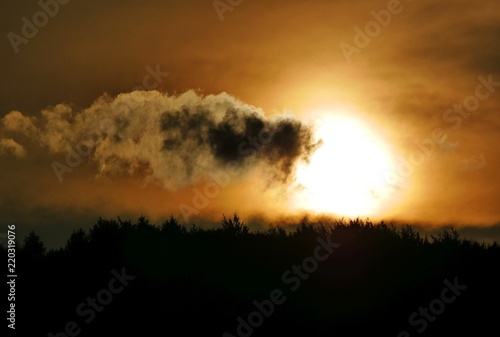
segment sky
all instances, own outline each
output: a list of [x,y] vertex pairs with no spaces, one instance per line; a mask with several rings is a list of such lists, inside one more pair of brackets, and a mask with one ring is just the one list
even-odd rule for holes
[[500,159],[498,155],[500,144],[500,2],[492,0],[478,2],[413,0],[395,1],[283,1],[191,0],[29,1],[17,2],[1,0],[0,31],[5,34],[0,49],[2,72],[0,80],[0,225],[17,224],[21,234],[33,229],[51,244],[61,243],[74,228],[91,225],[98,218],[133,218],[143,214],[158,222],[173,214],[187,224],[222,218],[222,214],[240,213],[241,217],[271,223],[296,216],[325,214],[420,224],[424,229],[453,225],[469,235],[486,241],[500,238]]

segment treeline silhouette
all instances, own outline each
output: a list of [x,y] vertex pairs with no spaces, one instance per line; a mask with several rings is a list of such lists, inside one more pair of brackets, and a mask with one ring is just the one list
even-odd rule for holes
[[[205,229],[195,226],[186,229],[173,216],[158,226],[141,216],[136,222],[119,219],[98,219],[93,228],[74,230],[64,247],[48,250],[36,232],[31,232],[17,248],[16,266],[18,273],[16,288],[16,336],[66,336],[65,327],[72,320],[80,330],[68,330],[79,336],[159,335],[208,336],[239,335],[237,330],[242,320],[248,323],[248,315],[257,310],[254,301],[267,304],[273,290],[280,289],[286,301],[267,310],[259,327],[240,328],[240,336],[358,336],[372,334],[391,336],[416,336],[446,336],[460,333],[478,336],[497,334],[500,293],[500,247],[496,242],[488,245],[460,237],[454,229],[446,229],[436,236],[423,236],[410,226],[398,227],[358,219],[346,221],[340,220],[328,225],[303,221],[292,230],[280,226],[260,231],[251,231],[236,214],[228,218],[224,216],[218,228]],[[110,280],[124,269],[133,279],[118,293],[109,298],[102,291],[100,297],[106,304],[84,315],[76,309],[82,304],[88,310],[87,298],[96,297],[102,289],[110,289]],[[317,238],[340,244],[324,261],[317,261],[317,269],[309,258],[309,272],[297,277],[301,282],[284,282],[284,273],[300,266],[319,249],[326,255]],[[443,303],[444,280],[467,287],[450,303]],[[410,324],[409,316],[430,306],[440,313],[415,323]],[[1,249],[6,264],[8,254],[4,245]],[[449,290],[446,299],[454,294]]]

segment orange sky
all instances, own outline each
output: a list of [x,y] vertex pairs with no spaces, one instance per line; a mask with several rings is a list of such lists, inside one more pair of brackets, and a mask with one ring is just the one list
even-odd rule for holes
[[[341,106],[347,118],[353,117],[384,142],[394,158],[407,159],[437,127],[448,135],[435,144],[432,157],[414,169],[399,191],[377,217],[430,224],[448,224],[486,226],[500,223],[499,143],[500,115],[500,2],[485,0],[481,4],[465,1],[383,1],[246,1],[219,16],[211,1],[115,0],[104,3],[98,1],[72,2],[59,6],[58,12],[26,43],[14,46],[9,39],[8,33],[23,35],[23,16],[30,21],[41,8],[37,1],[2,3],[0,27],[6,36],[0,50],[0,59],[4,67],[0,81],[0,201],[3,223],[25,224],[26,228],[51,228],[45,233],[68,233],[72,227],[90,223],[97,217],[133,216],[144,214],[156,219],[173,214],[181,216],[180,205],[192,203],[195,187],[203,189],[210,180],[209,172],[221,172],[221,163],[196,159],[197,164],[206,164],[210,169],[195,169],[196,176],[181,179],[171,162],[155,153],[162,139],[156,123],[165,109],[174,109],[181,104],[172,97],[194,89],[189,99],[195,107],[204,95],[228,94],[223,99],[215,95],[208,111],[217,111],[217,99],[229,101],[243,111],[257,111],[272,124],[273,118],[290,118],[307,126],[316,111],[333,112]],[[293,189],[293,173],[284,183],[273,180],[273,164],[257,156],[246,164],[198,215],[216,216],[237,211],[247,216],[258,214],[267,217],[290,214],[287,199]],[[75,146],[86,133],[99,127],[107,116],[97,100],[106,92],[110,102],[134,102],[123,127],[124,145],[111,146],[111,140],[97,147],[60,183],[51,165],[56,160],[63,162],[67,145]],[[356,44],[356,27],[365,32],[375,13],[382,16],[393,11],[387,24],[372,32],[367,45]],[[161,92],[156,96],[130,91],[148,82]],[[347,56],[340,46],[351,45],[358,51]],[[169,75],[155,79],[150,74],[155,68]],[[120,118],[120,107],[111,109],[113,123]],[[470,111],[452,112],[457,104],[469,106]]]

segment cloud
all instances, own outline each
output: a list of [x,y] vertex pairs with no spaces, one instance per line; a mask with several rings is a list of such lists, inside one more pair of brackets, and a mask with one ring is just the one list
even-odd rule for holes
[[33,120],[29,117],[24,116],[21,112],[17,111],[13,111],[8,114],[2,119],[2,124],[4,131],[9,132],[16,132],[21,133],[29,137],[33,137],[38,131],[34,125]]
[[[297,160],[307,159],[317,146],[313,141],[313,135],[311,129],[305,126],[301,122],[288,118],[267,120],[259,109],[236,102],[229,96],[223,95],[198,105],[184,106],[180,109],[164,112],[161,117],[161,131],[167,135],[164,141],[163,149],[167,152],[190,154],[196,153],[204,157],[208,156],[214,159],[217,164],[225,165],[230,162],[235,162],[240,166],[247,166],[260,161],[276,167],[276,178],[283,180],[288,179],[292,173]],[[183,158],[185,166],[189,169],[194,168],[190,161],[196,158],[191,155]],[[223,101],[224,109],[216,107]]]
[[[169,189],[174,189],[206,179],[209,175],[230,165],[241,174],[256,168],[263,168],[270,178],[283,182],[291,179],[297,162],[306,161],[318,145],[314,140],[312,128],[288,115],[277,115],[267,118],[261,109],[244,103],[227,94],[203,96],[191,91],[178,95],[169,95],[154,91],[135,91],[113,97],[104,94],[89,107],[78,112],[68,105],[62,104],[44,109],[39,117],[26,117],[20,112],[11,112],[2,119],[5,130],[31,137],[31,147],[41,147],[47,150],[49,155],[66,155],[66,161],[59,164],[73,168],[88,158],[94,165],[98,176],[140,176],[147,182],[155,182]],[[15,145],[23,148],[11,139],[10,148]]]
[[9,154],[13,155],[17,157],[25,157],[25,151],[22,145],[19,144],[12,139],[0,139],[0,155]]

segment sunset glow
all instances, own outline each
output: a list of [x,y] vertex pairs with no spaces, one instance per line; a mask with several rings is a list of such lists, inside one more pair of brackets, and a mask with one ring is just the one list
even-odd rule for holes
[[2,32],[0,94],[0,253],[4,262],[5,309],[3,320],[15,336],[45,336],[174,335],[231,337],[296,336],[487,336],[498,330],[498,310],[490,310],[491,303],[499,303],[500,224],[500,1],[370,0],[359,1],[127,0],[104,1],[35,0],[31,1],[3,1],[0,10]]
[[301,207],[306,210],[322,213],[327,213],[345,216],[364,216],[375,215],[389,201],[387,198],[391,192],[384,178],[384,173],[391,170],[391,155],[385,145],[376,134],[376,130],[371,130],[360,121],[348,116],[349,111],[338,111],[340,112],[325,114],[319,118],[317,125],[317,138],[322,140],[322,145],[314,154],[309,163],[300,165],[297,174],[297,181],[300,188],[295,197],[294,207]]

